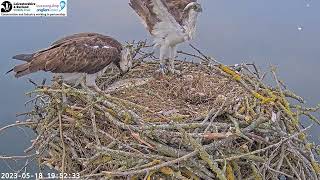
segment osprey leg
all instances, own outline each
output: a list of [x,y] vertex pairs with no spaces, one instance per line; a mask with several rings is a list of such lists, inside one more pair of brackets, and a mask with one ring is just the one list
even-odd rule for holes
[[160,70],[159,68],[160,74],[161,72],[164,76],[165,72],[165,67],[166,69],[165,62],[165,58],[168,57],[168,56],[170,52],[169,49],[170,51],[170,47],[167,45],[163,44],[162,46],[161,44],[160,51]]
[[100,91],[102,90],[97,86],[96,81],[98,74],[99,73],[94,73],[96,74],[87,74],[86,77],[86,86],[89,87],[90,87],[99,92]]
[[169,65],[169,69],[170,73],[175,74],[180,74],[180,71],[176,70],[174,66],[174,62],[177,54],[176,46],[172,46],[171,48],[170,46],[170,50]]

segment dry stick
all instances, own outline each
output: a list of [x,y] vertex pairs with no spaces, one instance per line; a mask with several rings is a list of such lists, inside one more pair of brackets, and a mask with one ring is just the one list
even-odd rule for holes
[[[279,85],[279,81],[276,73],[276,68],[275,67],[272,67],[272,70],[271,71],[272,71],[272,73],[276,82],[277,82],[278,88],[279,89],[282,98],[282,97],[286,104],[288,104],[288,102],[285,100],[285,97],[282,91],[280,85]],[[309,150],[310,158],[311,158],[311,162],[315,162],[315,159],[312,152],[311,152],[311,150]],[[287,113],[291,120],[292,119],[292,121],[296,119],[293,116],[291,113]],[[305,139],[303,140],[306,146],[307,145],[307,143]],[[315,120],[313,118],[309,116],[309,117],[311,120]],[[289,105],[287,105],[288,107],[285,106],[285,108],[289,108]],[[319,123],[319,121],[315,121],[316,123]],[[296,128],[299,129],[299,127]],[[280,106],[281,106],[281,103]],[[284,110],[284,107],[283,107]],[[296,126],[297,126],[297,125]],[[314,168],[314,167],[313,168]]]
[[[111,148],[101,146],[93,145],[93,149],[94,148],[100,152],[100,153],[104,155],[105,154],[110,154],[110,156],[120,155],[121,157],[125,156],[130,157],[141,159],[150,159],[148,160],[157,159],[170,160],[173,158],[163,157],[159,156],[161,155],[155,155],[141,154],[135,153],[119,150],[109,149]],[[89,145],[88,147],[90,147]]]
[[274,147],[275,147],[279,146],[287,141],[296,137],[300,134],[306,131],[312,127],[312,125],[311,125],[306,128],[295,134],[272,145],[265,147],[265,148],[254,151],[248,153],[235,156],[225,158],[221,159],[216,159],[213,161],[218,162],[231,161],[233,160],[242,158],[248,156],[263,152]]
[[305,176],[305,174],[302,166],[301,166],[299,160],[297,163],[297,167],[301,167],[299,169],[300,171],[300,176],[302,180],[307,180]]
[[95,115],[94,110],[91,106],[90,110],[91,116],[92,125],[94,133],[94,134],[96,141],[97,145],[101,145],[101,144],[100,140],[98,136],[98,132],[97,128]]
[[291,108],[294,108],[302,111],[309,112],[316,112],[320,110],[320,104],[319,104],[314,107],[303,107],[299,105],[290,105]]
[[197,150],[179,158],[175,159],[171,161],[165,162],[163,163],[152,167],[139,170],[129,171],[120,172],[122,171],[115,172],[117,171],[111,172],[107,172],[101,173],[101,175],[118,176],[126,176],[145,173],[152,171],[157,170],[163,167],[170,166],[171,166],[182,161],[184,161],[194,156],[199,152]]
[[[102,165],[99,165],[96,169],[91,172],[89,176],[94,174],[99,170]],[[91,178],[89,177],[88,177],[84,180],[89,180]]]
[[280,82],[276,73],[276,68],[277,67],[273,66],[271,68],[272,75],[273,73],[274,80],[275,80],[279,91],[282,97],[283,99],[284,97],[284,95],[281,87]]
[[207,60],[207,62],[213,61],[217,63],[218,64],[222,64],[220,62],[216,61],[216,60],[211,58],[207,56],[203,53],[197,48],[191,44],[189,44],[190,47],[198,52],[201,56]]
[[106,94],[102,94],[104,97],[110,100],[118,102],[118,104],[122,105],[123,106],[130,106],[134,108],[141,109],[139,110],[147,111],[153,113],[155,112],[153,112],[146,107],[145,107],[141,105],[139,105],[130,101],[116,97],[114,97],[110,95]]
[[288,174],[274,169],[268,166],[267,168],[272,171],[276,173],[281,174],[288,177],[289,178],[294,179],[294,177]]
[[[206,124],[200,123],[190,123],[176,124],[175,127],[166,123],[167,124],[162,123],[164,124],[150,125],[144,125],[144,127],[135,126],[131,126],[142,131],[158,129],[161,130],[172,130],[176,129],[176,127],[180,127],[181,128],[188,129],[192,129],[201,128],[205,127],[209,125],[209,123],[204,123]],[[212,125],[222,128],[229,128],[230,126],[229,124],[225,123],[215,122],[217,123],[212,123]]]
[[219,179],[223,180],[227,180],[227,178],[225,176],[223,171],[216,165],[212,159],[212,158],[207,152],[203,146],[197,142],[194,138],[187,134],[187,133],[184,129],[180,128],[178,128],[179,131],[184,134],[186,140],[190,142],[194,149],[198,151],[201,158],[203,160],[208,164],[210,168],[216,175]]
[[[127,176],[132,175],[145,173],[151,171],[160,169],[162,167],[171,166],[175,164],[186,160],[195,156],[199,153],[199,150],[196,150],[183,156],[179,158],[169,161],[163,163],[152,167],[139,170],[127,171],[121,171],[105,172],[88,176],[84,176],[87,177],[103,176],[107,175],[114,176]],[[207,146],[204,148],[209,148],[212,146]]]
[[132,147],[131,146],[124,143],[124,144],[119,140],[115,138],[111,135],[106,132],[105,132],[101,130],[99,130],[99,134],[100,133],[106,136],[112,140],[116,142],[120,145],[120,144],[133,151],[140,154],[144,154],[143,153],[136,149]]
[[31,125],[39,123],[37,122],[18,122],[20,123],[11,124],[4,127],[0,128],[0,134],[1,132],[2,131],[3,131],[9,128],[11,128],[16,126]]
[[292,165],[287,157],[285,157],[285,159],[290,168],[298,179],[299,180],[301,180],[300,176],[299,175],[299,174]]
[[177,53],[189,56],[197,58],[203,61],[207,61],[208,60],[204,58],[194,54],[189,53],[182,51],[177,51]]
[[320,120],[316,118],[316,117],[309,113],[304,111],[302,111],[301,114],[306,116],[313,121],[319,125],[320,125]]
[[33,154],[24,156],[0,156],[0,159],[3,160],[9,160],[24,159],[29,158],[37,155],[37,153]]
[[283,92],[286,97],[289,97],[294,99],[301,103],[305,103],[305,100],[301,97],[288,90],[284,90]]
[[280,95],[283,99],[283,101],[285,101],[286,104],[287,101],[284,94],[283,93],[282,89],[279,82],[278,77],[276,73],[276,67],[274,66],[272,66],[271,70],[274,78],[277,84],[278,89],[280,93]]
[[26,153],[30,151],[38,144],[39,140],[43,135],[46,131],[45,130],[49,128],[55,124],[58,120],[58,118],[57,118],[53,120],[48,124],[48,126],[44,128],[44,130],[39,133],[37,133],[38,135],[36,139],[34,141],[31,146],[24,150],[25,154]]
[[[60,137],[63,149],[62,161],[62,165],[61,170],[62,168],[62,174],[64,174],[65,170],[65,164],[66,150],[64,141],[63,136],[62,123],[61,110],[58,110],[59,125]],[[63,175],[62,178],[63,179],[64,179]],[[59,106],[58,109],[60,109]]]
[[262,78],[260,77],[260,73],[259,70],[254,62],[250,64],[246,64],[249,65],[253,66],[254,69],[256,73],[255,73],[258,79]]
[[232,117],[231,115],[227,115],[228,119],[233,122],[234,126],[236,130],[236,134],[241,137],[247,140],[252,143],[254,141],[248,137],[242,132],[240,128],[239,123],[236,118]]
[[26,169],[28,165],[36,159],[38,158],[37,155],[41,154],[45,151],[43,149],[43,151],[38,153],[38,152],[35,153],[33,157],[32,157],[30,161],[26,162],[26,164],[16,173],[18,174],[24,169]]
[[[216,118],[221,112],[222,111],[225,104],[227,100],[227,99],[226,97],[224,101],[218,110],[211,119],[209,124],[206,128],[204,132],[205,134],[211,127],[213,122]],[[203,122],[204,123],[206,123],[208,119],[212,116],[213,112],[211,114],[211,111]]]

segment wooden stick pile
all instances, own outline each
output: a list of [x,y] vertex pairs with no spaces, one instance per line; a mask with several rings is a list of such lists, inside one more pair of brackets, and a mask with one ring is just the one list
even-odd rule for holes
[[307,180],[320,178],[319,156],[317,146],[308,140],[308,127],[303,127],[301,123],[302,116],[306,117],[314,124],[318,126],[320,121],[313,115],[320,107],[304,108],[303,99],[286,88],[277,76],[275,67],[271,71],[278,86],[271,88],[262,82],[263,76],[253,64],[243,64],[236,66],[227,66],[222,64],[208,63],[214,61],[199,51],[201,57],[206,63],[198,64],[179,62],[178,66],[182,67],[180,75],[170,75],[160,78],[154,74],[157,64],[139,59],[132,71],[122,77],[116,77],[117,71],[110,71],[100,80],[106,90],[105,92],[96,92],[71,87],[62,83],[56,82],[51,86],[42,86],[30,93],[34,109],[28,114],[29,122],[20,124],[33,129],[37,136],[28,150],[37,150],[36,156],[42,165],[51,167],[61,172],[74,173],[79,172],[83,179],[127,179],[220,179],[224,180],[243,179],[277,179],[282,178]]

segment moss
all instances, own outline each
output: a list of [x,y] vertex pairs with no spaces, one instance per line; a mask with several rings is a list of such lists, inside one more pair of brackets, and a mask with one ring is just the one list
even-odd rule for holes
[[304,133],[300,133],[298,136],[299,139],[302,140],[306,140],[306,134]]
[[98,158],[92,162],[94,165],[101,165],[111,161],[112,159],[112,157],[111,156],[103,155],[103,156]]
[[311,160],[311,164],[313,168],[317,174],[320,174],[320,164],[318,162],[312,161]]
[[175,122],[182,122],[186,120],[186,119],[190,117],[189,115],[177,114],[173,114],[175,115],[172,115],[170,119],[171,119]]
[[226,169],[226,174],[227,180],[235,180],[235,177],[233,169],[230,163],[228,163]]

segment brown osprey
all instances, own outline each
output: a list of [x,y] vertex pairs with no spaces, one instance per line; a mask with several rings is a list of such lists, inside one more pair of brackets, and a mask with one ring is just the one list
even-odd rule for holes
[[160,46],[160,71],[164,74],[164,68],[165,58],[168,57],[170,64],[168,68],[170,72],[174,73],[174,60],[177,52],[176,47],[177,44],[193,39],[196,29],[196,23],[198,15],[202,10],[201,5],[194,0],[130,0],[129,4],[141,18],[144,25],[154,38],[155,46]]
[[95,33],[80,33],[65,37],[55,42],[47,48],[31,54],[22,54],[14,56],[13,59],[26,61],[26,63],[16,66],[9,72],[14,71],[17,78],[21,77],[28,74],[39,71],[49,71],[56,74],[61,75],[66,82],[72,83],[78,85],[85,77],[87,86],[97,88],[95,81],[97,77],[109,64],[114,63],[119,68],[122,73],[128,71],[132,65],[132,58],[130,49],[121,45],[118,41],[108,36]]

